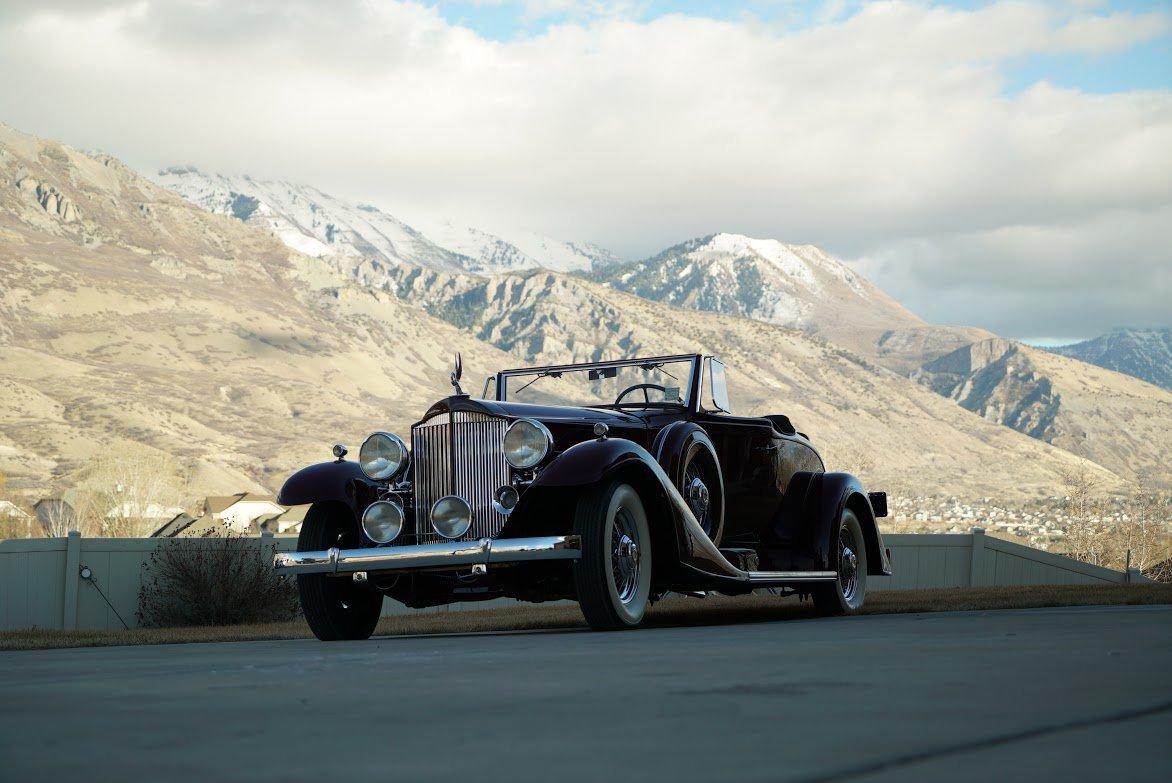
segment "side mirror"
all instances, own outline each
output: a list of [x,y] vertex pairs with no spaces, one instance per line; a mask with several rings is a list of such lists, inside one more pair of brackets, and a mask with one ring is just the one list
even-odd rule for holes
[[711,356],[708,360],[708,379],[710,401],[713,408],[718,411],[727,413],[731,412],[726,381],[724,364],[718,359]]

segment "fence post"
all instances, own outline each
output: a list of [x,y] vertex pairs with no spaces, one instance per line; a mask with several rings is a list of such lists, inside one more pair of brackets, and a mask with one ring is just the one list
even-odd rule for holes
[[971,531],[971,557],[969,586],[974,587],[982,584],[985,530],[979,527],[973,527]]
[[270,530],[262,530],[259,539],[260,544],[259,549],[259,555],[262,560],[266,559],[266,554],[275,552],[275,545],[276,545],[274,533]]
[[64,573],[64,593],[62,625],[63,630],[75,630],[77,626],[80,560],[81,548],[81,537],[79,531],[69,531],[67,539],[67,544]]

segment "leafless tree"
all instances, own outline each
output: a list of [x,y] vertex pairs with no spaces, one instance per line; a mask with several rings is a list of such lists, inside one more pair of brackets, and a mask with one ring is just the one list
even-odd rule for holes
[[177,460],[170,456],[143,447],[95,457],[82,469],[77,488],[79,517],[94,535],[132,537],[145,536],[175,509],[182,508],[188,501],[188,474]]
[[1121,498],[1098,495],[1084,477],[1074,476],[1067,486],[1070,520],[1065,548],[1067,554],[1089,563],[1115,569],[1124,569],[1130,561],[1131,567],[1144,570],[1167,558],[1169,553],[1169,526],[1172,519],[1172,498],[1162,490],[1140,487]]

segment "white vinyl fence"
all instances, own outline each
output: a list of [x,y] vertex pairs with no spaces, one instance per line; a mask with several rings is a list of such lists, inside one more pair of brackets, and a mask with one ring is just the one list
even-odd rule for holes
[[[0,541],[0,631],[32,628],[73,630],[114,629],[136,626],[139,592],[145,564],[161,542],[198,546],[199,539],[184,540],[151,538],[135,539],[83,538],[72,532],[67,538]],[[1069,558],[987,536],[978,527],[970,534],[897,534],[885,536],[885,544],[892,549],[893,577],[869,577],[869,590],[889,590],[1002,585],[1093,584],[1145,581],[1134,572],[1128,574],[1082,563]],[[285,552],[294,549],[296,538],[266,534],[258,538],[258,555],[273,546]],[[385,601],[383,615],[432,610],[410,610],[393,601]],[[512,601],[454,604],[449,609],[482,608]]]

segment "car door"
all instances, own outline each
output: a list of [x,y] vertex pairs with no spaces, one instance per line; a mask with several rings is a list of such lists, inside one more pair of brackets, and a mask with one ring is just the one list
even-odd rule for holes
[[722,543],[729,545],[750,545],[760,540],[760,532],[776,512],[780,504],[779,477],[784,472],[780,463],[782,452],[776,442],[776,434],[768,420],[754,417],[739,417],[726,414],[702,414],[697,421],[712,440],[717,453],[724,481],[725,497],[725,523]]

